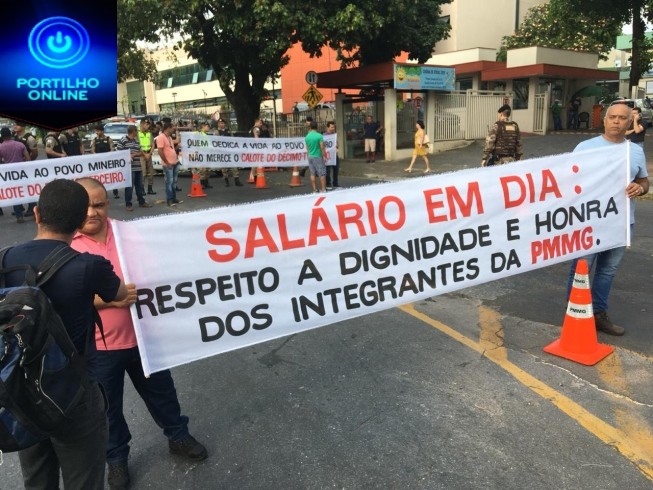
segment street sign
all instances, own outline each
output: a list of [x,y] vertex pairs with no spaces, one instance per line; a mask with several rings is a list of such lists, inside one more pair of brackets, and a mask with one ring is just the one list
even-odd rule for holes
[[314,71],[308,71],[306,74],[305,79],[308,84],[313,85],[317,84],[318,78],[318,74]]
[[322,100],[323,96],[312,84],[304,94],[303,93],[302,99],[307,102],[308,106],[312,109]]

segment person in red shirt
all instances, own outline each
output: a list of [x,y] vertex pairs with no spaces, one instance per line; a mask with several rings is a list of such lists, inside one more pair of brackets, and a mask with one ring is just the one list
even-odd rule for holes
[[[188,417],[182,415],[173,379],[169,370],[153,373],[147,379],[142,369],[136,335],[129,308],[137,299],[135,284],[126,284],[129,292],[125,300],[106,303],[96,296],[95,305],[101,315],[104,332],[104,339],[96,332],[97,355],[89,365],[90,370],[104,387],[109,404],[107,414],[109,425],[109,435],[107,444],[108,482],[111,488],[124,488],[129,484],[128,458],[131,435],[123,413],[124,377],[128,374],[136,390],[144,401],[153,419],[162,429],[168,440],[170,453],[182,455],[196,462],[207,458],[207,449],[188,433]],[[102,256],[111,262],[117,275],[123,280],[124,275],[119,259],[111,222],[108,211],[109,201],[106,190],[100,182],[91,178],[82,178],[77,181],[85,188],[89,196],[89,204],[86,221],[74,238],[71,246],[76,250]]]

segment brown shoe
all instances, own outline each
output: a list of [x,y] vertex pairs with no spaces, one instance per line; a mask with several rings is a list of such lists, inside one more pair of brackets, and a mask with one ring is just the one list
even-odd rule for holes
[[622,336],[625,332],[624,328],[613,324],[605,311],[595,313],[594,317],[597,330],[605,333],[611,335],[618,336]]

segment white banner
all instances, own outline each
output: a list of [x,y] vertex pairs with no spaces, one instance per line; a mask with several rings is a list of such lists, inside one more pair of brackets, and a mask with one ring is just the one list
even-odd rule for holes
[[23,204],[37,201],[43,186],[54,179],[77,179],[83,177],[92,177],[103,183],[107,190],[129,187],[131,183],[131,165],[130,152],[126,150],[105,153],[91,154],[53,159],[37,160],[28,162],[0,164],[0,207]]
[[[197,132],[182,132],[180,145],[182,157],[185,164],[190,167],[224,168],[237,167],[300,167],[309,165],[304,138],[262,138],[232,137],[209,135]],[[327,153],[327,160],[326,165],[331,166],[336,164],[336,151],[337,139],[335,134],[324,134],[324,142]]]
[[628,178],[626,144],[609,148],[376,185],[324,194],[298,196],[234,207],[115,223],[127,280],[138,285],[138,302],[132,307],[145,373],[149,373],[257,343],[576,258],[586,254],[626,244],[629,219],[629,204],[624,191]]

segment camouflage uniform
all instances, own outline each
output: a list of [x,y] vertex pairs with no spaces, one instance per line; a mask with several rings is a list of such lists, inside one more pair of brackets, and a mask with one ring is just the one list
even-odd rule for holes
[[516,122],[512,121],[496,121],[490,129],[485,142],[482,160],[487,161],[492,154],[494,157],[494,164],[497,165],[508,163],[521,159],[523,152],[519,128]]
[[[211,188],[213,187],[209,184],[209,180],[211,169],[207,167],[196,167],[191,170],[195,173],[199,174],[200,179],[201,183],[203,189]],[[207,132],[200,130],[198,134],[200,138],[206,137],[208,134]]]

